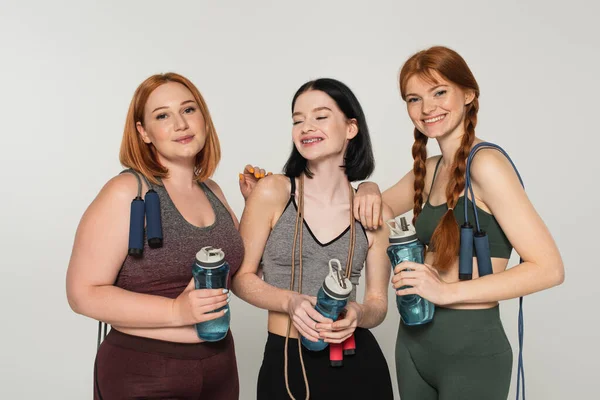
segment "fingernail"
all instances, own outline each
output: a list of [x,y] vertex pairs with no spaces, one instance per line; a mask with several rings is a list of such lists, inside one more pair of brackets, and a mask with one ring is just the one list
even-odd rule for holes
[[223,312],[223,314],[226,314],[229,310],[227,307]]
[[251,173],[254,173],[254,168],[249,168],[249,170],[247,170]]
[[240,173],[239,176],[239,180],[242,181],[243,181],[243,174]]
[[222,293],[224,293],[224,294],[229,292],[229,290],[227,289],[222,289]]

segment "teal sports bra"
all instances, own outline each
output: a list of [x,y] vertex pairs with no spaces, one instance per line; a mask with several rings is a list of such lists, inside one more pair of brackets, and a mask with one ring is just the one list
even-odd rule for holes
[[[497,221],[493,215],[477,207],[480,224],[481,228],[486,231],[489,239],[490,256],[494,258],[500,258],[509,259],[513,248],[511,244]],[[448,209],[447,204],[445,203],[435,206],[430,203],[428,198],[424,205],[422,210],[417,219],[415,225],[417,236],[422,243],[429,245],[432,235],[440,221]],[[465,220],[464,209],[465,196],[460,196],[453,212],[459,226],[463,224]],[[467,208],[469,221],[474,221],[473,205],[471,199],[466,199],[469,203]],[[436,165],[429,195],[431,198],[431,193],[440,162],[442,159],[441,156]]]

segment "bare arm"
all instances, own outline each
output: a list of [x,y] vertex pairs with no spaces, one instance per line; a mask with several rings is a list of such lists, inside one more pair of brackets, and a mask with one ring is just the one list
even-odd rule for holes
[[274,218],[279,218],[289,198],[289,193],[286,189],[285,177],[274,175],[259,182],[247,200],[242,216],[240,231],[244,244],[245,252],[242,264],[232,281],[232,291],[243,300],[257,307],[278,312],[287,312],[287,303],[291,294],[288,290],[280,289],[268,284],[258,277],[257,273],[264,249],[272,228]]
[[[409,170],[396,184],[386,190],[381,195],[378,185],[372,182],[365,182],[360,184],[357,193],[354,208],[354,214],[356,219],[361,221],[361,223],[365,228],[370,229],[376,228],[385,222],[380,216],[383,211],[382,204],[387,204],[391,210],[392,218],[396,216],[401,215],[413,210],[414,206],[414,194],[415,196],[414,183],[415,178],[413,170]],[[427,196],[431,183],[432,176],[436,164],[440,157],[434,156],[427,159],[426,164],[427,175],[425,180],[424,197]]]
[[397,272],[408,267],[416,270],[401,272],[402,279],[396,281],[396,287],[413,284],[417,287],[398,291],[399,295],[417,293],[437,304],[479,303],[492,302],[515,298],[536,292],[561,284],[564,279],[564,266],[557,247],[547,228],[529,200],[508,160],[501,154],[494,150],[481,150],[474,159],[471,172],[475,192],[491,211],[509,240],[524,262],[510,269],[472,280],[446,284],[441,281],[432,267],[415,264],[406,264],[402,267],[396,267]]
[[144,328],[176,327],[189,325],[218,317],[222,313],[215,313],[205,317],[206,312],[219,308],[218,304],[226,305],[227,296],[217,290],[186,290],[176,299],[132,292],[114,286],[117,275],[127,254],[131,200],[137,195],[137,183],[135,177],[130,174],[123,174],[109,181],[89,207],[83,216],[77,231],[67,274],[67,295],[70,306],[77,313],[121,327]]
[[[387,313],[388,300],[387,289],[391,271],[390,263],[386,253],[388,243],[389,229],[385,223],[374,232],[368,232],[371,239],[366,262],[366,288],[363,303],[353,302],[348,303],[346,317],[331,324],[319,323],[316,328],[322,330],[321,336],[326,342],[339,343],[349,338],[357,327],[370,329],[382,323]],[[393,219],[391,209],[384,203],[383,216],[386,219]]]
[[382,196],[383,202],[389,206],[391,210],[392,216],[396,216],[401,215],[413,209],[414,201],[414,172],[411,170],[394,185],[383,192]]
[[[387,256],[386,250],[389,244],[389,228],[385,224],[372,234],[373,238],[372,244],[368,252],[365,271],[366,273],[366,286],[363,304],[355,303],[361,310],[358,320],[358,326],[369,329],[379,325],[384,320],[387,313],[388,299],[388,287],[391,271],[390,261]],[[391,208],[384,203],[383,216],[385,220],[393,218]]]
[[510,299],[533,293],[561,284],[564,280],[564,266],[558,249],[550,233],[528,198],[508,160],[500,153],[494,150],[481,150],[473,160],[472,167],[472,176],[474,189],[492,212],[509,240],[524,262],[505,271],[470,281],[458,282],[453,291],[453,303],[475,303]]
[[317,338],[318,334],[315,330],[308,327],[309,323],[315,324],[312,320],[332,322],[313,309],[315,299],[292,291],[275,287],[262,280],[257,274],[264,249],[272,228],[282,213],[289,199],[290,184],[288,178],[282,175],[272,175],[259,181],[246,203],[240,226],[240,231],[245,247],[244,259],[240,268],[233,279],[232,288],[234,293],[245,301],[257,307],[273,311],[290,314],[296,327],[303,336]]

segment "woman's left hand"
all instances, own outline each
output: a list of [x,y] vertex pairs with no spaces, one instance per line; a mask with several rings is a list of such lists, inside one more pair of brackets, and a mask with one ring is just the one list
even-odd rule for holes
[[358,325],[358,321],[362,312],[359,305],[355,303],[349,303],[346,308],[346,312],[344,318],[338,320],[331,324],[322,324],[320,323],[316,325],[316,328],[320,333],[319,337],[328,343],[341,343],[352,335]]
[[[450,297],[451,293],[450,289],[450,285],[441,279],[437,270],[433,267],[427,264],[422,264],[405,261],[396,266],[394,270],[394,275],[391,282],[395,289],[397,296],[416,294],[424,298],[437,305],[445,305],[451,303]],[[401,290],[398,289],[404,286],[412,286]]]

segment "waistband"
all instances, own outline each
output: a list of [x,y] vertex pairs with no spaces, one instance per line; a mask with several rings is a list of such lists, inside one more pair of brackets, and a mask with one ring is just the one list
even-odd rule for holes
[[[283,348],[285,344],[286,337],[267,331],[267,338],[266,349]],[[354,332],[355,340],[358,343],[376,341],[375,337],[369,329],[357,327]],[[297,349],[298,345],[297,343],[299,339],[295,338],[289,338],[288,347]],[[303,351],[306,351],[311,354],[320,353],[326,353],[324,352],[313,352],[306,349],[302,347]]]
[[414,339],[425,339],[444,338],[444,340],[451,338],[462,341],[467,339],[470,334],[483,331],[498,330],[503,330],[498,304],[494,307],[485,309],[453,309],[436,306],[433,319],[430,323],[412,326],[407,326],[400,321],[399,328],[399,333],[407,338],[411,337]]
[[473,357],[490,356],[506,352],[511,349],[510,343],[507,338],[499,314],[499,306],[486,309],[452,309],[440,307],[436,307],[433,319],[430,323],[413,326],[399,325],[397,343],[401,343],[408,348],[412,356],[419,354],[440,353],[455,357]]
[[214,342],[190,343],[178,343],[131,335],[119,331],[115,329],[111,329],[105,339],[106,342],[115,346],[140,352],[160,354],[174,358],[181,359],[204,359],[221,353],[233,346],[233,338],[230,330],[225,337],[221,341]]
[[494,307],[481,309],[455,309],[436,306],[434,314],[434,321],[441,323],[448,323],[457,324],[465,327],[468,326],[475,326],[499,323],[500,321],[499,305],[495,305]]

